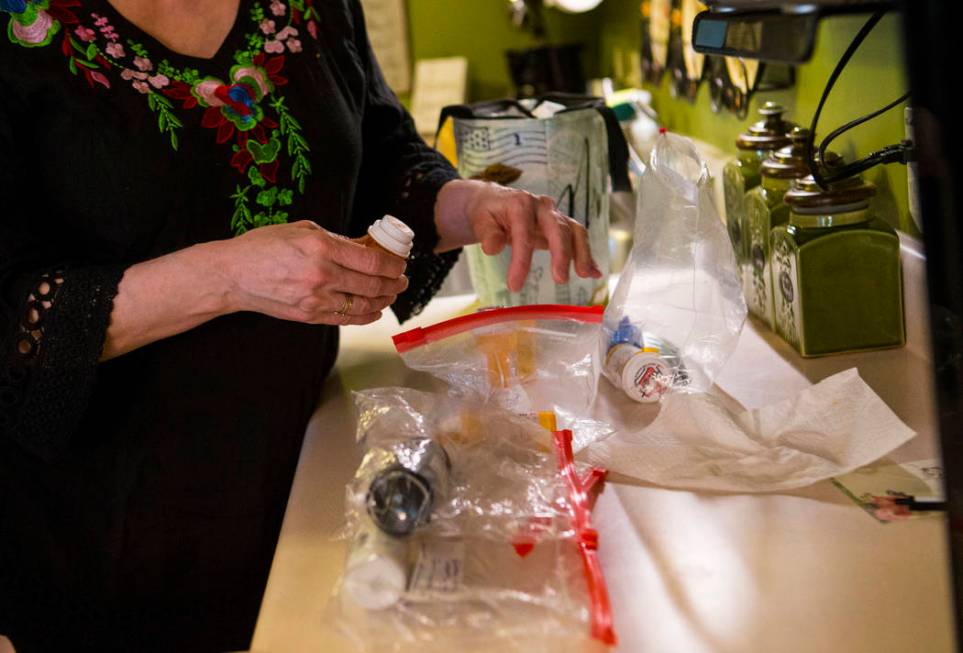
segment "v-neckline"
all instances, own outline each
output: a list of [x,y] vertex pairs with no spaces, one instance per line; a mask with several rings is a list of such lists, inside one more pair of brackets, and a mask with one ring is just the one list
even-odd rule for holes
[[110,15],[110,21],[119,27],[118,31],[134,35],[145,47],[152,60],[157,61],[166,59],[173,64],[188,68],[202,68],[206,69],[227,67],[233,62],[239,39],[243,37],[248,1],[238,0],[237,10],[231,27],[213,55],[209,58],[187,54],[173,49],[163,43],[122,14],[109,0],[94,0],[94,4],[99,5],[102,10]]

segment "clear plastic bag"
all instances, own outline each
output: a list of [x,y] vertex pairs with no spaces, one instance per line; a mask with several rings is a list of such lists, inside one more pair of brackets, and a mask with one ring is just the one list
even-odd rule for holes
[[[402,536],[414,533],[448,537],[465,533],[509,543],[536,522],[543,537],[570,537],[575,533],[567,488],[559,474],[551,433],[529,417],[516,415],[491,405],[404,388],[382,388],[353,393],[358,412],[358,437],[366,447],[365,457],[347,489],[348,532],[356,533],[372,518]],[[373,494],[385,485],[384,479],[398,478],[399,466],[410,474],[397,485],[406,498],[386,502]],[[381,510],[386,503],[405,516],[400,519]],[[582,465],[578,473],[587,474],[591,468]],[[394,525],[407,521],[406,529]]]
[[576,450],[611,432],[609,427],[586,418],[596,394],[601,365],[598,355],[599,325],[602,319],[602,308],[561,305],[531,305],[517,307],[485,310],[393,336],[396,349],[410,368],[427,372],[441,379],[462,396],[494,404],[512,412],[525,415],[549,410],[558,416],[559,427],[572,429],[576,434]]
[[[529,651],[583,650],[592,637],[610,644],[614,642],[608,598],[595,553],[598,538],[591,526],[586,496],[605,473],[573,460],[570,432],[550,433],[530,418],[509,413],[494,405],[404,388],[384,388],[354,393],[358,411],[358,438],[368,450],[347,490],[348,546],[345,573],[327,609],[326,619],[363,650],[382,651],[514,650]],[[381,474],[401,467],[411,473],[411,484],[394,486],[398,494],[425,498],[418,482],[431,486],[428,518],[401,534],[393,517],[386,528],[379,510],[371,511],[371,491]],[[384,504],[418,517],[405,498]]]
[[642,177],[632,252],[604,315],[600,351],[605,377],[639,401],[657,401],[665,391],[703,392],[709,389],[737,344],[747,313],[732,248],[713,202],[709,172],[690,139],[663,132],[652,151],[650,163]]

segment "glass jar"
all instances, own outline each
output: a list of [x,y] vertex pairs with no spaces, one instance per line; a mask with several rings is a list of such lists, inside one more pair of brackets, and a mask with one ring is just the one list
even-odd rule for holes
[[784,202],[784,195],[790,188],[792,181],[809,175],[806,147],[810,130],[796,126],[790,133],[791,144],[772,153],[762,162],[760,170],[761,184],[746,193],[745,204],[745,235],[748,251],[748,264],[743,275],[743,291],[749,311],[772,329],[773,323],[773,301],[770,256],[770,235],[773,228],[789,221],[789,208]]
[[784,198],[790,210],[788,224],[775,227],[771,235],[772,259],[772,279],[775,297],[774,318],[776,332],[804,357],[896,347],[905,345],[905,336],[899,239],[894,229],[874,215],[868,201],[875,195],[875,186],[856,176],[842,181],[823,191],[810,176],[794,182]]
[[745,235],[745,196],[747,192],[761,183],[760,169],[762,161],[773,151],[790,144],[788,134],[795,125],[783,120],[784,107],[774,102],[766,102],[759,111],[763,118],[737,137],[736,144],[739,150],[739,156],[725,165],[723,172],[723,179],[727,226],[736,256],[737,266],[744,277],[749,261],[748,243]]

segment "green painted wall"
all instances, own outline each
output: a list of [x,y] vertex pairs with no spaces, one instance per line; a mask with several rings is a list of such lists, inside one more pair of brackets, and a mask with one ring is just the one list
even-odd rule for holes
[[[512,91],[504,50],[539,46],[531,35],[511,26],[505,0],[407,0],[413,59],[462,55],[469,59],[470,101],[510,96]],[[813,60],[797,68],[797,85],[791,90],[755,95],[748,119],[740,120],[728,112],[713,114],[710,109],[708,87],[703,83],[695,105],[671,97],[665,80],[660,88],[653,88],[655,108],[668,128],[734,151],[734,137],[757,119],[755,109],[767,99],[779,101],[790,109],[789,118],[808,126],[829,74],[866,17],[853,16],[829,18],[821,21]],[[903,68],[901,28],[898,17],[892,16],[883,19],[854,57],[838,82],[821,116],[819,130],[821,134],[884,105],[903,94],[908,86]],[[585,46],[583,62],[587,76],[607,75],[630,68],[627,57],[639,49],[639,0],[605,0],[598,9],[577,16],[546,9],[547,44],[581,43]],[[833,148],[850,159],[865,155],[903,138],[903,119],[901,106],[861,126],[834,142]],[[895,164],[870,170],[866,176],[880,187],[875,209],[892,224],[911,233],[917,233],[908,214],[905,167]],[[631,79],[616,79],[624,85]]]
[[587,76],[595,75],[598,64],[597,55],[600,9],[580,15],[572,15],[553,10],[545,10],[547,36],[544,43],[540,43],[529,33],[515,28],[510,21],[507,1],[501,0],[407,0],[413,59],[454,56],[466,56],[469,61],[469,92],[471,101],[512,96],[513,92],[504,51],[510,49],[523,49],[546,44],[557,45],[573,43],[583,43],[583,65]]
[[[655,108],[667,128],[711,143],[721,148],[734,150],[734,138],[757,118],[755,111],[765,100],[779,101],[790,109],[789,118],[808,126],[829,75],[866,17],[851,16],[824,19],[820,24],[813,60],[797,68],[797,83],[793,89],[756,95],[752,102],[748,119],[740,120],[730,113],[713,114],[710,109],[708,87],[703,83],[694,105],[670,96],[666,77],[659,88],[646,87],[653,92]],[[821,115],[818,132],[823,135],[849,121],[879,108],[900,96],[908,89],[903,63],[901,26],[897,16],[888,16],[881,21],[860,48],[838,81]],[[605,0],[600,8],[599,58],[601,74],[612,76],[616,68],[616,57],[623,61],[639,47],[638,0]],[[851,160],[901,140],[904,135],[902,106],[855,129],[834,142],[832,148]],[[907,211],[906,167],[897,164],[871,169],[865,176],[880,188],[875,210],[893,225],[914,234],[918,233]]]

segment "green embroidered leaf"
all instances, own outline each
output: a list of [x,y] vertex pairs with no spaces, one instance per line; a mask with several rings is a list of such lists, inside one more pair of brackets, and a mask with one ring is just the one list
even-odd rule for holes
[[151,111],[157,111],[157,104],[156,97],[154,93],[149,93],[147,96],[148,104]]
[[166,113],[168,122],[171,126],[175,128],[182,127],[183,123],[175,115],[170,113]]
[[275,187],[270,188],[272,189],[260,191],[257,196],[256,201],[259,205],[269,208],[273,206],[277,201],[278,189]]
[[176,151],[178,150],[179,141],[175,131],[171,130],[170,133],[170,140],[172,148]]
[[287,222],[288,218],[288,213],[284,211],[279,211],[274,213],[273,213],[271,217],[274,224],[283,224]]
[[86,50],[86,56],[88,60],[93,60],[98,53],[98,49],[95,43],[90,43]]
[[252,220],[254,227],[258,227],[265,226],[271,224],[270,217],[265,212],[259,212],[254,215]]
[[299,122],[290,114],[286,114],[287,121],[288,123],[289,129],[294,130],[300,130],[301,126]]
[[76,59],[76,63],[87,68],[92,69],[97,69],[101,67],[97,64],[92,62],[85,61],[80,58]]
[[84,48],[77,39],[72,36],[67,37],[73,49],[77,52],[84,52]]
[[248,169],[248,176],[252,184],[258,187],[264,187],[266,183],[256,166],[253,166]]
[[287,206],[292,204],[293,200],[293,192],[288,189],[282,189],[278,194],[278,203],[283,206]]
[[162,112],[158,114],[158,128],[161,133],[165,132],[166,122],[166,113]]
[[69,59],[68,67],[71,73],[75,75],[79,74],[78,73],[78,70],[76,66],[75,60],[72,56]]
[[277,138],[273,136],[267,143],[261,144],[252,138],[247,141],[246,148],[251,154],[255,163],[259,164],[270,163],[276,160],[280,149],[280,142]]

